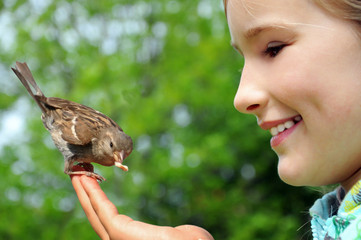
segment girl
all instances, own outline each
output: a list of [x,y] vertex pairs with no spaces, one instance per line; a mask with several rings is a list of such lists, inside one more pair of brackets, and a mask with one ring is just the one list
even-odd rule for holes
[[[314,239],[355,239],[361,235],[361,98],[361,0],[224,0],[226,14],[231,36],[232,46],[246,59],[239,87],[234,102],[236,109],[243,113],[256,115],[258,126],[272,134],[270,144],[279,157],[278,170],[279,175],[284,182],[297,186],[317,186],[340,183],[340,188],[318,200],[310,211],[312,218],[311,222]],[[108,199],[94,180],[85,176],[73,176],[72,181],[81,203],[94,229],[102,238],[121,239],[214,239],[207,231],[198,227],[186,225],[174,228],[154,226],[135,221],[123,215],[119,215],[115,207]]]

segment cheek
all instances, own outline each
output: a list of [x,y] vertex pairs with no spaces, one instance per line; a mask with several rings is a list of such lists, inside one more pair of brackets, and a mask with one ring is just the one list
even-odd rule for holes
[[272,73],[267,74],[273,77],[269,85],[273,94],[282,102],[286,103],[295,101],[300,104],[305,100],[310,101],[316,93],[318,94],[319,87],[316,87],[317,83],[315,83],[314,79],[317,72],[307,59],[308,58],[303,56],[296,50],[290,50],[283,56],[279,60],[273,67]]
[[[345,73],[355,72],[355,69],[350,69],[350,64],[341,65],[337,57],[330,56],[325,49],[318,46],[309,44],[306,46],[301,43],[294,47],[290,46],[282,53],[272,67],[272,71],[267,74],[273,76],[270,85],[274,94],[278,97],[280,101],[294,105],[294,103],[298,106],[304,105],[313,107],[320,111],[325,103],[329,104],[335,101],[335,96],[341,94],[340,90],[350,88],[344,86],[344,81],[340,81],[345,78]],[[341,101],[337,101],[334,106],[341,105]],[[347,101],[347,96],[342,96],[343,101]],[[361,77],[359,82],[361,83]],[[358,90],[352,90],[355,92]]]

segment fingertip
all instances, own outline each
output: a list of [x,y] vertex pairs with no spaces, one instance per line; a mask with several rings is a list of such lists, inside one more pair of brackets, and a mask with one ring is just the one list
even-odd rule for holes
[[83,188],[86,192],[88,195],[92,195],[96,193],[102,192],[102,190],[97,180],[91,177],[89,177],[85,175],[81,175],[80,177],[79,175],[79,181]]
[[81,175],[80,177],[79,175],[80,181],[84,187],[85,185],[88,186],[99,186],[98,181],[92,177],[89,177],[85,175]]
[[79,179],[81,175],[77,174],[70,174],[69,176],[71,180],[72,181],[77,180],[75,181],[79,181]]

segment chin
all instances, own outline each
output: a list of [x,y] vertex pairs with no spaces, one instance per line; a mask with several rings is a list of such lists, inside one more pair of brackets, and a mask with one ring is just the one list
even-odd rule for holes
[[280,157],[278,165],[278,174],[281,180],[287,184],[294,186],[313,186],[315,185],[310,183],[312,182],[309,177],[310,171],[305,170],[303,167],[296,164],[294,164],[298,161],[287,161],[290,159],[281,159]]
[[282,181],[289,185],[294,186],[303,186],[308,185],[306,184],[301,180],[288,175],[282,174],[279,172],[279,176]]
[[281,180],[287,184],[293,186],[299,187],[300,186],[312,186],[308,184],[306,184],[302,181],[298,179],[293,178],[288,176],[286,176],[279,174]]
[[[287,184],[293,186],[310,186],[314,187],[327,185],[332,184],[334,184],[334,182],[323,181],[322,179],[317,178],[318,174],[318,172],[314,172],[310,169],[306,170],[300,167],[298,168],[295,166],[291,166],[289,167],[280,165],[279,163],[278,169],[278,173],[281,180]],[[316,177],[313,177],[312,174],[315,174]]]

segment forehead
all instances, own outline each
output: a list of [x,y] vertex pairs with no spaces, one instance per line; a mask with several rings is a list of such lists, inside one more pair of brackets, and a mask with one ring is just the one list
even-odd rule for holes
[[227,17],[232,39],[247,38],[256,34],[267,26],[281,28],[287,25],[302,25],[317,24],[318,14],[324,15],[318,7],[309,0],[232,0],[228,0],[227,7]]
[[247,15],[256,18],[274,13],[280,14],[286,16],[302,16],[306,13],[309,13],[310,8],[318,7],[314,4],[312,0],[271,0],[273,1],[265,0],[227,0],[225,3],[227,7],[227,13],[232,12],[233,9],[240,13],[240,15],[245,16]]

